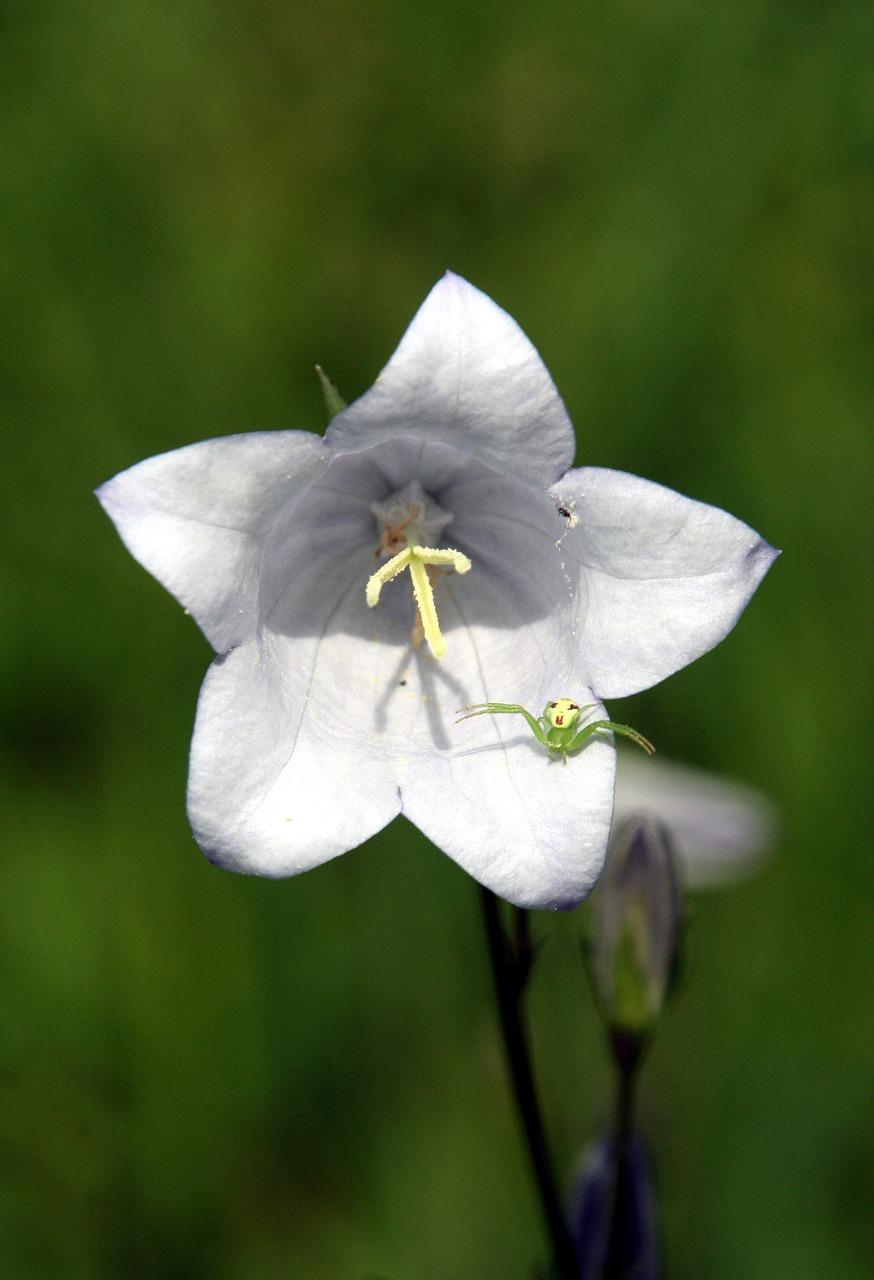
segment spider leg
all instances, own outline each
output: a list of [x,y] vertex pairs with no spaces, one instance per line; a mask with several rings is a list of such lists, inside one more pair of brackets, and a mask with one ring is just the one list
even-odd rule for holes
[[456,722],[479,715],[490,714],[518,714],[523,716],[540,744],[544,746],[549,746],[546,734],[540,723],[525,708],[518,704],[508,704],[488,702],[479,704],[471,704],[458,710],[457,714],[459,718]]
[[629,726],[620,724],[607,720],[599,720],[585,726],[572,740],[566,749],[570,751],[580,750],[592,735],[600,731],[611,731],[615,734],[627,737],[642,749],[650,756],[655,753],[655,748],[643,735]]

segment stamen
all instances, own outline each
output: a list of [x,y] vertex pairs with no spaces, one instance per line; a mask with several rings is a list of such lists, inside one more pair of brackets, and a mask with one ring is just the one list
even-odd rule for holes
[[471,561],[462,553],[450,548],[432,548],[408,545],[379,568],[369,579],[366,586],[366,602],[371,609],[378,603],[383,585],[409,568],[412,580],[414,595],[423,633],[435,658],[441,658],[446,652],[446,642],[440,630],[433,594],[429,566],[446,566],[458,573],[467,573],[471,567]]

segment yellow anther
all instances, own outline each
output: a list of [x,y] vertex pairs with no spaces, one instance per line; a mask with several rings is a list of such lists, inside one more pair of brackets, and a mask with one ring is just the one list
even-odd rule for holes
[[429,566],[446,566],[458,573],[467,573],[471,567],[470,559],[462,553],[450,548],[435,549],[416,545],[407,545],[404,549],[387,561],[369,578],[366,588],[366,602],[371,609],[378,603],[383,585],[408,568],[410,572],[415,599],[424,636],[434,657],[441,658],[446,652],[446,642],[440,630],[433,594],[431,579],[428,570]]

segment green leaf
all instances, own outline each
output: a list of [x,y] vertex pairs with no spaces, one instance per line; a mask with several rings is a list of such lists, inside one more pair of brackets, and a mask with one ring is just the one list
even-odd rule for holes
[[330,420],[347,407],[347,403],[339,393],[334,383],[324,372],[320,366],[316,365],[316,372],[320,381],[326,406]]

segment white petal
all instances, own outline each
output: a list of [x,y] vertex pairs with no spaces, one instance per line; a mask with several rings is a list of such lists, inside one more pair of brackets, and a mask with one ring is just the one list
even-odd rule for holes
[[759,791],[744,784],[659,757],[649,760],[635,756],[630,750],[620,749],[617,753],[618,762],[614,821],[618,823],[633,814],[648,813],[664,823],[675,837],[683,863],[686,883],[692,888],[717,885],[749,873],[776,842],[779,825],[776,809]]
[[720,509],[688,499],[664,487],[624,473],[594,467],[570,471],[551,491],[558,506],[571,514],[560,547],[581,577],[579,625],[581,676],[602,698],[621,697],[655,684],[712,648],[731,630],[777,553],[746,525]]
[[190,611],[213,646],[220,653],[255,633],[258,561],[265,536],[280,509],[325,468],[330,457],[322,438],[307,432],[291,431],[239,435],[205,441],[148,459],[117,475],[98,489],[97,496],[131,553]]
[[371,390],[332,421],[325,438],[338,451],[359,450],[401,433],[457,446],[492,467],[547,486],[569,467],[574,453],[574,433],[560,397],[538,353],[513,319],[488,297],[459,277],[449,273],[434,287],[412,321],[397,350]]
[[[538,717],[549,699],[570,695],[584,703],[595,700],[568,665],[573,652],[556,614],[538,609],[539,574],[483,575],[475,585],[470,574],[436,583],[435,593],[450,648],[442,663],[419,657],[403,675],[420,704],[418,717],[398,730],[397,758],[403,813],[475,878],[506,899],[522,907],[563,910],[575,906],[588,894],[603,866],[612,810],[615,747],[598,736],[564,765],[537,742],[522,716],[482,716],[455,724],[455,709],[488,700],[521,704]],[[604,717],[603,708],[593,708],[591,718]]]
[[[188,810],[196,840],[212,862],[232,870],[273,877],[296,875],[354,847],[386,825],[400,810],[394,765],[363,730],[359,704],[373,701],[373,669],[378,669],[386,651],[371,645],[367,653],[355,638],[340,634],[323,637],[278,638],[267,634],[260,643],[252,640],[213,663],[201,692],[190,759]],[[367,657],[375,659],[369,671]]]
[[[512,903],[524,908],[567,909],[577,906],[593,887],[603,867],[612,811],[615,747],[597,735],[565,763],[537,742],[522,717],[499,716],[463,721],[454,732],[468,744],[449,757],[410,760],[402,773],[401,790],[404,814],[477,880]],[[546,698],[534,712],[539,716]]]

